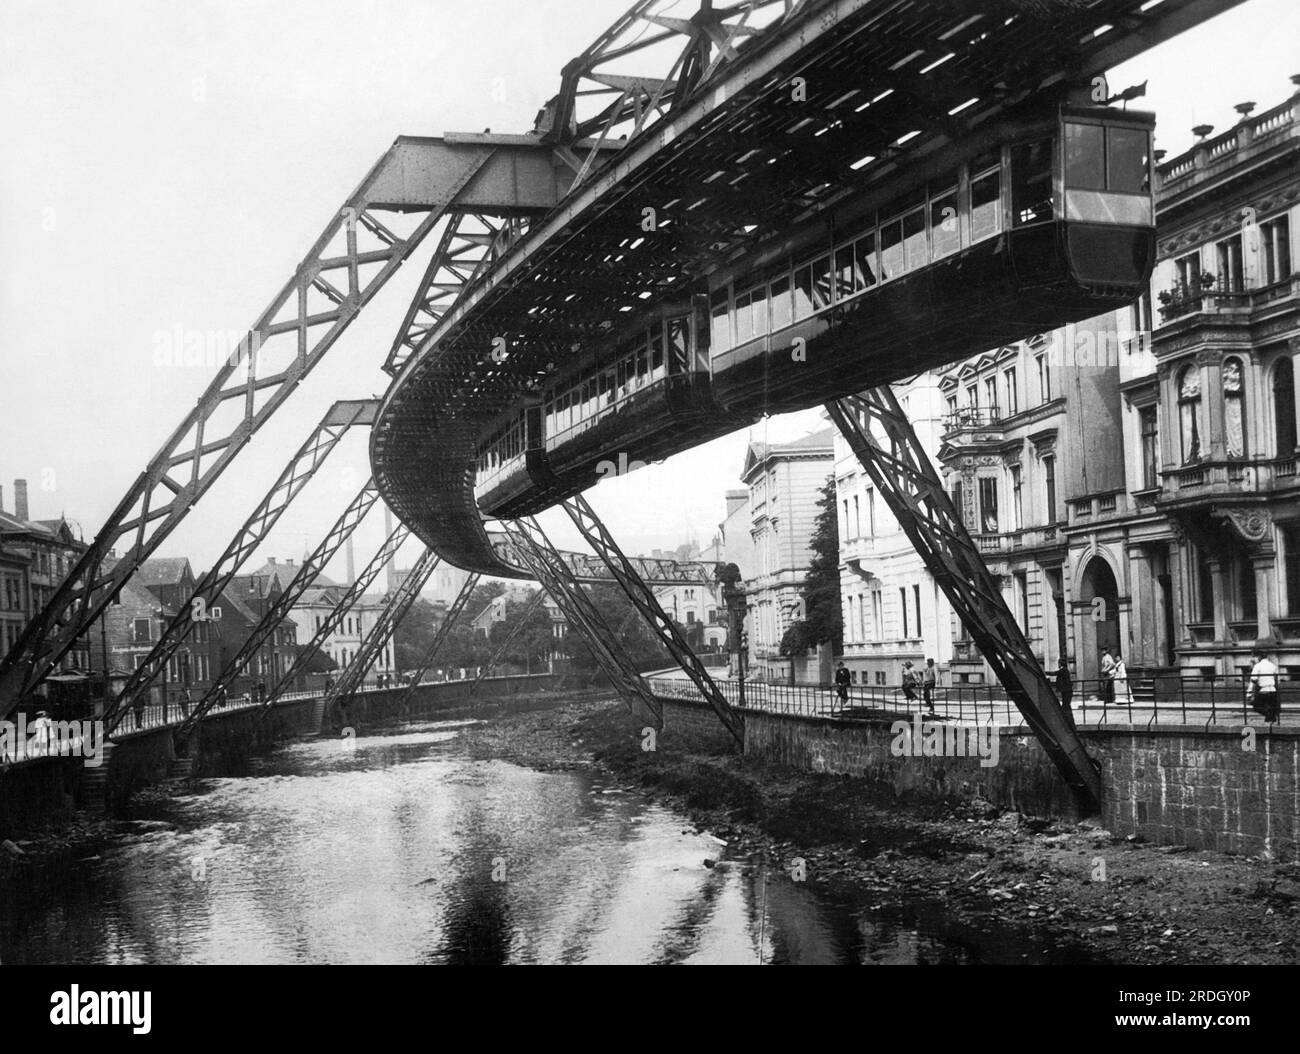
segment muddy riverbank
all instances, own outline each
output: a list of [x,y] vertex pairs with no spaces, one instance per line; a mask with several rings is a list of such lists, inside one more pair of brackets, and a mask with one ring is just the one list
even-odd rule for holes
[[1096,961],[1132,964],[1286,964],[1296,962],[1300,943],[1300,866],[1117,839],[1094,823],[1055,822],[1002,811],[991,805],[915,806],[867,798],[867,785],[849,778],[805,773],[714,749],[679,732],[659,751],[643,751],[639,728],[617,702],[581,702],[542,711],[501,716],[465,732],[468,748],[484,757],[503,758],[541,770],[593,768],[673,802],[701,828],[727,841],[727,854],[761,858],[788,872],[802,858],[808,882],[866,890],[882,909],[901,908],[920,897],[940,899],[945,910],[974,927],[991,922],[1084,947]]

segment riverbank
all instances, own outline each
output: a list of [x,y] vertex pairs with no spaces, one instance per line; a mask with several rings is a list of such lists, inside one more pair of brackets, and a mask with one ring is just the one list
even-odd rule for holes
[[595,770],[667,800],[690,815],[697,826],[727,840],[727,855],[765,859],[788,870],[802,858],[809,882],[852,885],[886,907],[925,895],[941,898],[951,912],[976,926],[989,919],[1046,937],[1083,945],[1100,961],[1131,964],[1291,964],[1300,953],[1300,866],[1123,840],[1093,823],[1055,822],[999,810],[991,804],[912,806],[867,798],[867,784],[845,777],[811,774],[725,752],[682,731],[653,753],[642,749],[641,730],[618,702],[591,701],[496,717],[461,734],[474,756],[499,758],[540,770]]

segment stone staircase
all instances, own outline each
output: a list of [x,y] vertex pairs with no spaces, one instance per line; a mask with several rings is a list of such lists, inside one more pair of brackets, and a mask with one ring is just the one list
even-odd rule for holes
[[107,816],[109,804],[109,771],[111,754],[116,745],[106,740],[102,745],[101,763],[97,766],[85,769],[80,788],[83,808],[90,816]]

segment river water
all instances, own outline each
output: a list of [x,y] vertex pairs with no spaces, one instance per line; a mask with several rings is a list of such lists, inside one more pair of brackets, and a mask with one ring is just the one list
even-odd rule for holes
[[192,792],[140,810],[92,855],[6,891],[0,922],[0,962],[29,963],[1002,963],[1080,961],[1079,951],[1031,940],[1016,931],[959,929],[936,900],[883,909],[864,894],[797,883],[776,867],[727,858],[727,848],[673,811],[604,780],[570,772],[541,773],[502,761],[472,760],[457,741],[465,723],[441,721],[340,740],[295,742],[255,761],[243,777],[196,781]]

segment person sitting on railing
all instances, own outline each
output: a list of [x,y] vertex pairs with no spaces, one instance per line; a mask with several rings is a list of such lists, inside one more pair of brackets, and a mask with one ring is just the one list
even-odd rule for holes
[[916,681],[916,675],[911,661],[904,661],[903,665],[901,686],[905,698],[909,704],[916,699],[916,693],[915,689]]
[[1265,645],[1261,642],[1257,644],[1252,653],[1253,664],[1247,690],[1247,702],[1270,723],[1278,721],[1280,717],[1280,706],[1277,688],[1277,679],[1278,667],[1268,658]]

